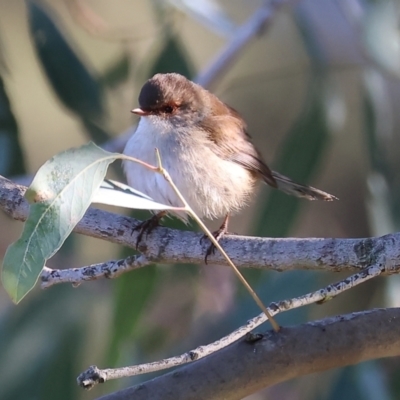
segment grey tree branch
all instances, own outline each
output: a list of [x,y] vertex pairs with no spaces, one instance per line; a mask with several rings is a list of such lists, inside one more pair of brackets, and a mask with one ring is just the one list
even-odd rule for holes
[[65,269],[52,269],[45,266],[43,269],[41,276],[41,288],[45,289],[60,283],[70,283],[77,287],[82,282],[100,279],[101,278],[115,278],[126,272],[146,266],[151,263],[142,255],[132,255],[125,259],[117,260],[112,260],[101,263],[90,265],[85,267]]
[[[387,272],[391,267],[394,274],[400,259],[400,232],[380,237],[355,239],[316,238],[299,239],[291,238],[284,239],[232,236],[221,239],[221,244],[238,267],[247,268],[255,268],[278,271],[297,270],[350,271],[359,271],[383,258]],[[158,227],[142,241],[138,249],[149,263],[169,264],[174,263],[203,263],[207,243],[200,244],[201,233]],[[90,208],[74,230],[78,233],[134,248],[136,242],[137,232],[132,232],[132,228],[138,221],[128,217],[96,209]],[[0,176],[0,208],[13,218],[22,221],[26,220],[30,207],[24,197],[26,187],[14,183]],[[211,264],[227,265],[221,254],[217,253],[209,258]],[[93,272],[92,277],[108,275],[94,268],[85,275]],[[115,268],[120,263],[115,261]]]
[[261,335],[255,335],[242,339],[214,354],[150,381],[102,397],[97,400],[126,400],[130,399],[175,400],[215,400],[220,399],[237,400],[266,387],[297,377],[334,368],[346,366],[373,359],[400,355],[400,309],[378,309],[338,316],[291,327],[285,327],[278,333],[269,331]]

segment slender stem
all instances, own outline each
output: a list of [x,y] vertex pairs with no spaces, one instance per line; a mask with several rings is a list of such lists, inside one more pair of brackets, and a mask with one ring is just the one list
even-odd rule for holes
[[124,155],[125,154],[113,154],[113,156],[115,159],[119,159],[131,161],[142,165],[143,166],[148,169],[155,172],[159,172],[158,168],[147,163],[136,158]]
[[246,288],[255,301],[261,309],[265,313],[273,328],[277,333],[280,329],[279,325],[274,319],[253,289],[251,287],[227,254],[222,247],[199,217],[198,217],[177,188],[169,174],[162,166],[160,154],[157,148],[155,150],[158,161],[158,165],[159,171],[171,186],[184,205],[188,212],[196,222],[209,238],[212,243],[222,254],[232,268],[239,279]]

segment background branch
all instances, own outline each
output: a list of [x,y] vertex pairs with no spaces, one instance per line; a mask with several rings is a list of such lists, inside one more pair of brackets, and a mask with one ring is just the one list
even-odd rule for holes
[[238,29],[233,37],[225,47],[197,77],[195,81],[203,87],[209,88],[218,81],[223,73],[233,64],[235,60],[248,43],[267,28],[280,8],[287,3],[287,0],[274,0],[270,1],[265,1],[265,4],[261,7]]

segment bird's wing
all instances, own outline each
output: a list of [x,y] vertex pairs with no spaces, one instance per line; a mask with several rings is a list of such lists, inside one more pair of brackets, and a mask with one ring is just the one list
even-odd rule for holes
[[221,102],[218,106],[223,107],[225,112],[217,112],[213,114],[208,118],[202,121],[203,128],[207,133],[209,141],[211,145],[210,147],[217,155],[226,160],[232,161],[239,164],[259,178],[264,180],[268,184],[273,187],[277,187],[277,184],[273,176],[271,171],[264,161],[260,153],[253,144],[250,136],[247,132],[245,123],[235,110]]

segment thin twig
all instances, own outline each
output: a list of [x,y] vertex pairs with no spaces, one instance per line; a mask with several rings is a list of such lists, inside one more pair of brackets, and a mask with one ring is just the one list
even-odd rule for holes
[[63,283],[71,283],[75,287],[79,286],[82,282],[96,280],[103,277],[111,279],[117,277],[126,272],[141,268],[151,263],[142,255],[132,255],[125,259],[117,260],[112,260],[102,263],[94,264],[86,267],[66,269],[53,269],[46,267],[44,267],[40,277],[42,290],[48,288],[56,284]]

